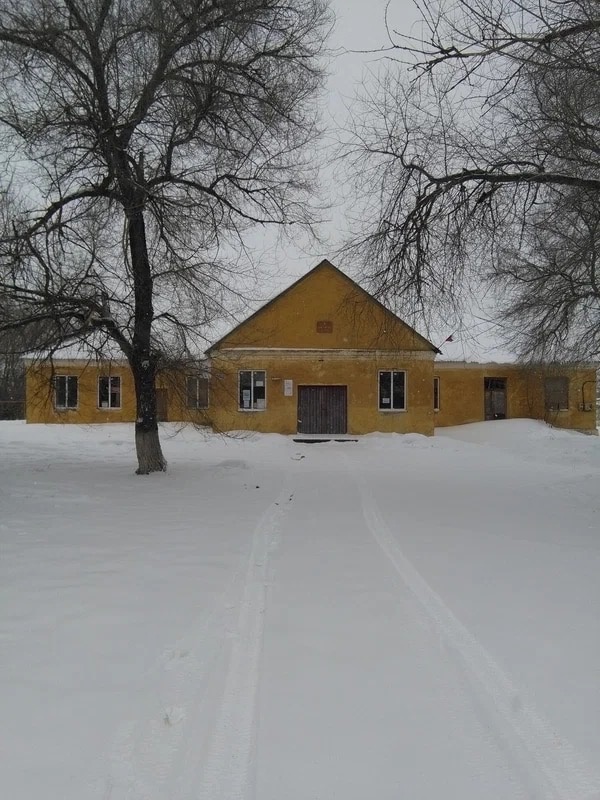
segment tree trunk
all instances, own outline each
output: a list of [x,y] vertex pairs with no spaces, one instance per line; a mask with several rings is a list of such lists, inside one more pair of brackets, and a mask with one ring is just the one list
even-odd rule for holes
[[162,471],[166,471],[167,467],[167,462],[163,455],[159,438],[158,427],[156,424],[154,428],[146,431],[140,423],[136,423],[135,438],[138,463],[138,468],[135,474],[148,474],[152,472]]
[[135,384],[137,409],[135,436],[138,465],[137,474],[146,474],[159,471],[167,471],[167,462],[163,455],[159,439],[155,382],[158,354],[153,348],[151,332],[153,317],[153,283],[147,250],[143,212],[141,205],[128,213],[129,233],[129,241],[134,281],[135,309],[134,320],[134,331],[131,354],[129,359]]
[[138,358],[134,357],[131,364],[136,391],[137,413],[135,428],[135,438],[138,463],[137,474],[147,474],[158,471],[166,471],[167,463],[162,453],[159,437],[157,417],[155,380],[156,376],[156,361],[149,356],[145,358]]

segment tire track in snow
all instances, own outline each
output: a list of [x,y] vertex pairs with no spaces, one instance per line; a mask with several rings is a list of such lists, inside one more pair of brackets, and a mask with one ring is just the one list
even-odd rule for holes
[[[217,729],[207,757],[204,771],[213,775],[213,785],[218,772],[219,748],[235,753],[233,761],[239,761],[238,753],[252,752],[254,740],[254,712],[262,638],[262,616],[266,591],[269,553],[278,541],[279,519],[291,498],[289,476],[279,494],[260,517],[253,533],[250,550],[209,611],[200,618],[194,627],[163,654],[152,671],[160,670],[163,676],[157,696],[153,697],[139,719],[123,721],[116,732],[109,760],[108,777],[101,781],[98,793],[111,800],[185,800],[197,797],[198,774],[202,772],[207,740],[211,741],[211,732],[207,730],[208,721],[214,718],[214,694],[223,698],[217,713]],[[254,682],[236,687],[235,675],[246,673]],[[243,776],[239,762],[237,783],[240,787],[248,783],[249,767]],[[226,727],[229,721],[229,736],[225,737],[218,727]],[[227,670],[226,687],[223,690],[222,670]],[[206,796],[220,798],[216,790]],[[224,790],[222,797],[235,797]],[[239,696],[241,701],[239,708],[234,698]]]
[[270,555],[279,541],[282,519],[292,498],[289,473],[279,497],[269,506],[254,530],[253,542],[235,634],[231,642],[231,649],[224,689],[217,713],[212,736],[205,756],[200,784],[194,797],[203,800],[249,800],[254,794],[253,764],[256,740],[256,709],[263,642],[264,616],[266,608]]
[[527,767],[535,766],[537,782],[544,784],[543,797],[548,800],[600,800],[600,776],[587,763],[571,744],[561,737],[548,721],[541,717],[532,704],[523,698],[521,693],[508,676],[446,605],[405,556],[382,516],[372,495],[361,480],[356,480],[361,499],[363,515],[370,533],[395,570],[460,659],[461,664],[470,678],[470,683],[478,687],[493,710],[501,719],[502,726],[513,740],[513,751],[521,755],[524,749],[528,755]]

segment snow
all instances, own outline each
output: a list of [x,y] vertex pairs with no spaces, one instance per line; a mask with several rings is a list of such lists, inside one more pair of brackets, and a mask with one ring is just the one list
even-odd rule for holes
[[[516,364],[519,360],[514,352],[502,344],[498,337],[503,333],[490,324],[491,331],[482,332],[475,324],[471,329],[465,329],[454,335],[453,340],[437,344],[442,353],[436,357],[436,362],[467,363],[494,364]],[[434,342],[440,342],[439,337],[435,337]]]
[[86,335],[85,339],[74,339],[70,338],[50,349],[44,349],[30,352],[22,355],[26,362],[37,362],[51,359],[56,362],[80,361],[82,364],[95,362],[103,359],[120,362],[125,362],[124,354],[116,342],[105,333],[97,330]]
[[598,689],[600,594],[600,440],[521,419],[443,429],[433,437],[373,434],[352,442],[302,445],[279,435],[242,435],[226,438],[192,429],[162,426],[169,473],[136,478],[132,430],[129,425],[48,426],[0,422],[0,612],[3,794],[13,800],[197,800],[250,800],[451,798],[591,800],[600,797],[600,693]]

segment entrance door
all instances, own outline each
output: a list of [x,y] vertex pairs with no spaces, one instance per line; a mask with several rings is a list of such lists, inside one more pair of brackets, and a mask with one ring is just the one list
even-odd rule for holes
[[506,378],[485,377],[484,380],[484,386],[485,420],[497,420],[506,418],[507,405],[506,392],[506,386],[507,382]]
[[168,398],[167,389],[163,388],[157,388],[156,391],[157,413],[157,422],[168,422]]
[[345,434],[347,430],[347,386],[298,386],[298,433],[305,434],[321,434],[330,435]]

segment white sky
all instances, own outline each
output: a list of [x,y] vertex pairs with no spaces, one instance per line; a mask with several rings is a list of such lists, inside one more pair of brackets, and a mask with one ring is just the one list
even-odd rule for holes
[[[334,53],[329,68],[330,75],[324,100],[323,125],[326,129],[324,147],[332,150],[348,123],[349,107],[362,81],[368,82],[368,71],[375,68],[381,57],[376,51],[386,47],[389,43],[385,24],[386,0],[331,0],[331,7],[337,20],[329,42],[329,49]],[[345,271],[352,274],[358,265],[339,262],[335,255],[347,232],[346,199],[348,188],[343,179],[342,168],[330,164],[322,170],[322,200],[331,205],[321,228],[321,234],[327,241],[322,244],[307,243],[301,236],[281,246],[276,245],[276,234],[270,230],[254,234],[253,241],[258,252],[262,251],[261,264],[274,270],[272,287],[267,296],[281,289],[316,265],[323,258],[328,258]],[[393,8],[388,12],[397,28],[407,31],[418,16],[413,0],[393,0]]]

